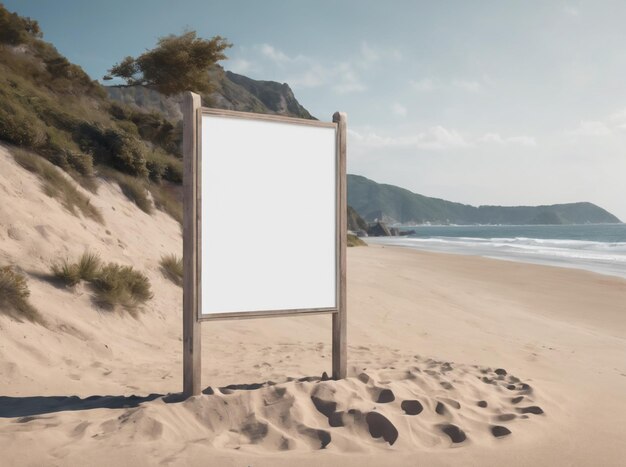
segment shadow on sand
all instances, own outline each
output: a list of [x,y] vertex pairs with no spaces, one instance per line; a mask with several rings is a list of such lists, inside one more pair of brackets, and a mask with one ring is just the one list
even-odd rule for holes
[[[0,418],[29,417],[63,411],[75,411],[104,408],[111,409],[129,408],[136,407],[143,403],[154,400],[164,396],[161,394],[151,394],[145,397],[135,396],[91,396],[84,398],[76,396],[40,396],[20,397],[0,396]],[[182,400],[181,395],[170,395],[163,398],[167,402],[176,402]]]
[[[137,407],[143,403],[152,401],[161,398],[166,403],[177,403],[186,400],[182,393],[158,394],[154,393],[143,397],[134,395],[128,396],[104,396],[96,395],[83,398],[76,396],[0,396],[0,418],[24,418],[18,421],[25,422],[36,416],[58,412],[98,409],[117,409]],[[252,390],[275,385],[275,382],[268,381],[261,383],[236,384],[220,387],[215,390],[210,386],[201,391],[203,395],[212,395],[217,393],[225,395],[244,390]],[[298,382],[325,381],[329,379],[325,372],[321,377],[314,376],[298,378]],[[287,378],[287,381],[293,381],[297,378]]]

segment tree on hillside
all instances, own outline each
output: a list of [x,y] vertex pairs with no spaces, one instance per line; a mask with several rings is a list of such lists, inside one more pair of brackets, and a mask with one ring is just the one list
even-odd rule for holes
[[168,95],[176,94],[188,90],[207,93],[211,91],[208,70],[219,61],[227,58],[223,51],[232,45],[219,35],[209,39],[198,38],[195,31],[187,31],[179,36],[171,35],[159,39],[156,47],[147,51],[136,58],[128,56],[110,69],[104,79],[108,80],[118,77],[124,79],[128,85],[143,85],[152,87],[163,94]]
[[5,43],[11,45],[17,45],[28,41],[30,37],[41,38],[42,34],[38,22],[28,17],[21,17],[15,13],[10,13],[0,2],[0,43]]

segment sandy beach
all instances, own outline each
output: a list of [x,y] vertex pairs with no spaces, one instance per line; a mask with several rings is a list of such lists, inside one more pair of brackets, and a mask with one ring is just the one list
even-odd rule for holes
[[[330,316],[317,316],[203,323],[203,395],[180,403],[175,395],[182,385],[181,289],[165,278],[159,267],[160,256],[181,251],[180,225],[161,212],[149,216],[127,201],[117,186],[103,182],[93,202],[104,213],[105,225],[74,216],[41,192],[37,178],[21,169],[3,149],[0,159],[0,261],[14,265],[28,276],[32,302],[45,316],[46,326],[14,321],[0,314],[0,447],[3,465],[176,465],[255,466],[326,465],[365,466],[390,465],[624,465],[626,452],[621,425],[626,416],[626,280],[575,270],[379,246],[351,248],[348,253],[348,307],[349,378],[340,382],[319,380],[324,371],[330,373]],[[127,314],[98,309],[85,285],[70,290],[48,280],[51,263],[63,257],[75,258],[88,248],[105,259],[131,265],[147,273],[155,294],[135,319]]]

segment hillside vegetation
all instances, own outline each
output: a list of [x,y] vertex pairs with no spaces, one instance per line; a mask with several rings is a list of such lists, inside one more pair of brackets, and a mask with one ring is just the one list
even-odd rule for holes
[[[78,66],[71,63],[50,44],[42,40],[42,33],[37,22],[9,12],[0,3],[0,141],[40,156],[62,169],[95,195],[99,179],[103,178],[119,184],[124,194],[144,211],[150,213],[156,208],[168,213],[178,221],[182,221],[182,157],[181,152],[182,126],[180,108],[181,94],[166,96],[157,92],[155,86],[133,85],[105,87],[94,81]],[[229,72],[215,64],[209,67],[208,78],[210,92],[203,94],[203,104],[225,109],[313,118],[297,101],[288,85],[266,81],[257,81]],[[81,199],[82,207],[76,211],[67,190],[59,189],[63,180],[56,176],[51,183],[49,175],[55,173],[26,155],[21,155],[20,164],[28,159],[28,169],[39,175],[48,194],[57,197],[72,212],[80,212],[96,219],[99,213],[89,212],[89,198]],[[189,32],[179,37],[168,35],[167,41],[183,40]]]
[[71,63],[50,44],[41,40],[42,34],[36,22],[9,12],[0,4],[0,140],[36,153],[61,168],[94,193],[97,189],[96,173],[99,167],[108,167],[117,173],[126,174],[140,180],[144,191],[150,186],[158,192],[163,181],[182,184],[182,162],[180,158],[180,129],[157,113],[140,112],[110,100],[102,86],[93,80],[78,66]]
[[540,206],[518,206],[514,207],[498,206],[481,206],[477,207],[424,196],[392,185],[380,184],[361,176],[348,175],[348,202],[366,221],[381,220],[391,223],[396,223],[475,224],[507,224],[511,225],[534,224],[574,224],[597,223],[620,223],[619,219],[607,211],[591,203],[585,202]]

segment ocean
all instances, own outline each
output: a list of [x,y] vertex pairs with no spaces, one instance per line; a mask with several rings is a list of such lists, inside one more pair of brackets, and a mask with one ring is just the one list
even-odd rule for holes
[[602,224],[604,225],[514,226],[428,226],[402,227],[401,230],[415,230],[415,234],[399,237],[370,237],[365,240],[370,243],[399,246],[429,251],[473,255],[505,260],[583,269],[598,273],[626,278],[626,224]]

